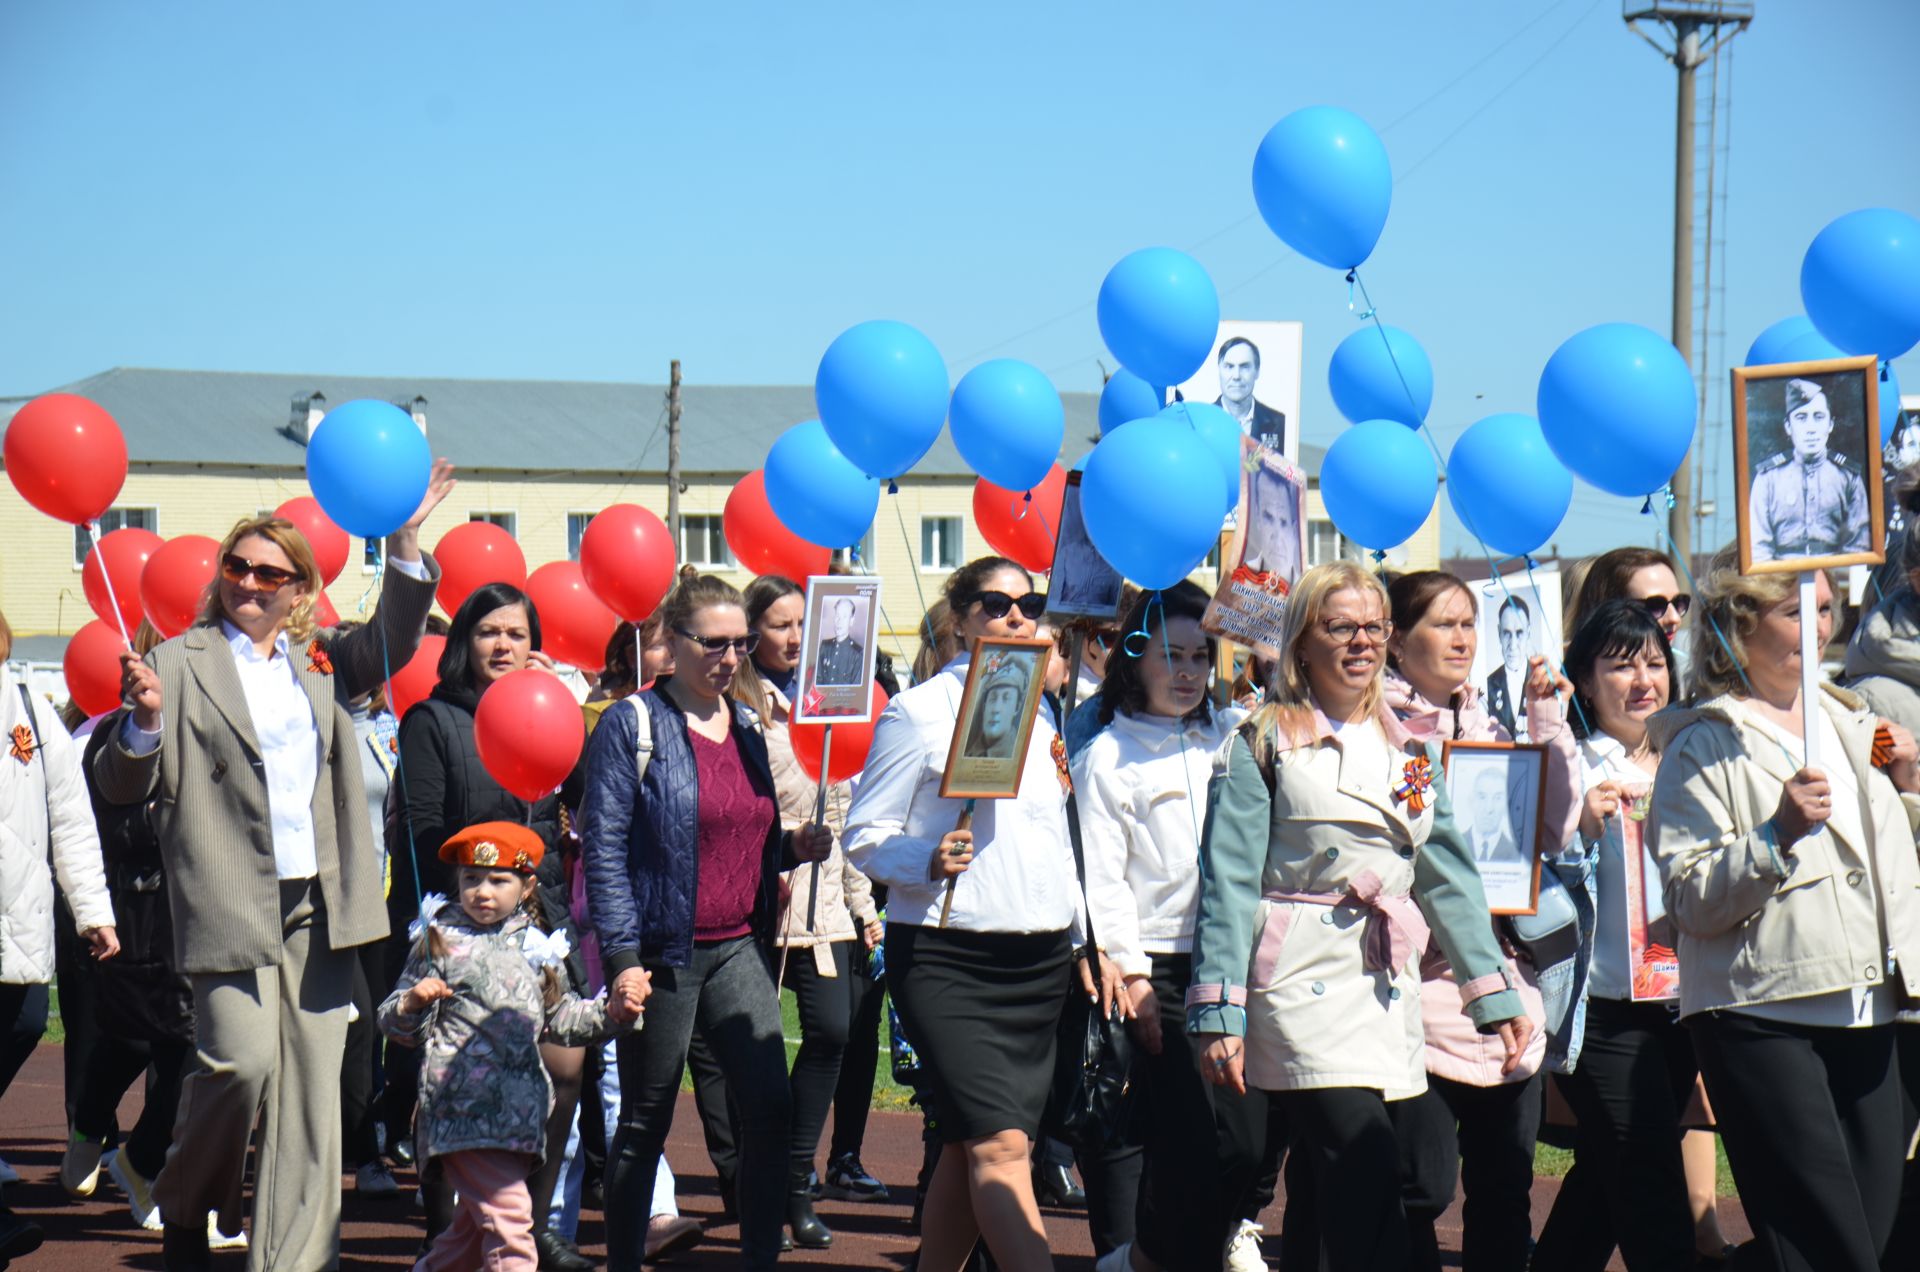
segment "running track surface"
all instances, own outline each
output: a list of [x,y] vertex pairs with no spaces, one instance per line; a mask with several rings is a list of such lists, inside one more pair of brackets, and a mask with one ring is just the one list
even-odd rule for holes
[[[160,1272],[159,1238],[135,1228],[120,1193],[103,1172],[95,1197],[82,1202],[66,1197],[56,1176],[65,1134],[60,1046],[42,1044],[0,1101],[0,1153],[20,1174],[22,1183],[6,1186],[7,1204],[47,1229],[46,1245],[12,1265],[23,1272],[95,1272],[112,1267]],[[828,1268],[899,1270],[906,1264],[916,1244],[909,1229],[911,1196],[921,1157],[920,1120],[916,1114],[876,1111],[871,1115],[863,1159],[897,1199],[877,1206],[823,1200],[817,1209],[836,1235],[832,1250],[785,1255],[782,1262]],[[401,1170],[402,1194],[383,1200],[357,1198],[348,1178],[343,1199],[342,1272],[410,1268],[421,1237],[421,1216],[412,1203],[412,1173]],[[717,1215],[719,1206],[690,1096],[682,1095],[667,1154],[679,1177],[682,1212],[702,1218]],[[1092,1266],[1092,1247],[1082,1211],[1054,1210],[1045,1214],[1051,1243],[1061,1272],[1087,1272]],[[664,1266],[692,1269],[732,1268],[737,1264],[737,1227],[712,1228],[701,1245],[673,1255]],[[583,1215],[579,1245],[592,1258],[604,1258],[602,1218],[590,1210]],[[1721,1201],[1721,1222],[1731,1240],[1745,1239],[1749,1231],[1737,1201]],[[1539,1178],[1532,1193],[1536,1232],[1551,1206],[1559,1181]],[[1263,1216],[1269,1265],[1278,1266],[1279,1203]],[[1458,1203],[1441,1221],[1442,1246],[1456,1253],[1460,1244]],[[136,1086],[121,1107],[121,1126],[130,1128],[139,1111],[141,1094]],[[215,1267],[231,1272],[244,1268],[244,1252],[215,1254]]]

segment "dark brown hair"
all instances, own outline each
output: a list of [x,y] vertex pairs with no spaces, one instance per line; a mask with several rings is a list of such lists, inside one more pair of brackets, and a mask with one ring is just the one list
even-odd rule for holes
[[[1405,636],[1420,622],[1444,595],[1456,590],[1467,595],[1470,603],[1475,601],[1470,586],[1456,576],[1440,570],[1423,570],[1401,574],[1393,578],[1388,587],[1390,615],[1396,635]],[[1398,671],[1398,662],[1389,642],[1387,658],[1388,665]]]
[[1572,609],[1568,614],[1565,630],[1570,633],[1578,630],[1590,614],[1606,601],[1625,598],[1630,580],[1639,570],[1653,566],[1665,566],[1678,581],[1681,576],[1674,559],[1664,552],[1642,546],[1627,546],[1613,549],[1591,560],[1588,564]]
[[[1199,620],[1204,616],[1209,599],[1204,590],[1190,580],[1185,580],[1160,593],[1140,593],[1121,618],[1121,636],[1109,656],[1106,674],[1101,684],[1098,717],[1101,727],[1110,724],[1119,711],[1131,716],[1148,711],[1148,695],[1141,668],[1144,658],[1162,655],[1166,622],[1178,618]],[[1211,718],[1209,698],[1206,693],[1184,719],[1204,722]],[[1147,636],[1138,652],[1130,644],[1129,637],[1144,630]],[[1210,634],[1204,638],[1210,660],[1217,654],[1217,640]]]

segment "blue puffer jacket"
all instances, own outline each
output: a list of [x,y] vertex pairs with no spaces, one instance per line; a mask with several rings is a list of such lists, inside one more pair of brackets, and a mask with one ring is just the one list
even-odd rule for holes
[[[608,980],[641,963],[685,968],[691,960],[699,855],[699,805],[697,771],[684,714],[658,686],[607,707],[587,746],[585,787],[580,822],[588,902]],[[786,865],[791,842],[776,816],[765,844],[761,885],[751,922],[755,936],[771,949],[778,906],[779,871]],[[749,708],[733,702],[734,728],[749,772],[770,796],[775,788],[758,719]],[[643,781],[636,782],[637,715],[641,709],[649,713],[653,751]]]

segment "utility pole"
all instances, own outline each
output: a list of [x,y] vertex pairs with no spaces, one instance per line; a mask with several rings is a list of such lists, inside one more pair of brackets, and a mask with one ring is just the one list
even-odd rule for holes
[[680,505],[681,483],[680,459],[681,383],[681,362],[674,358],[670,364],[670,380],[667,402],[668,457],[667,462],[667,523],[673,539],[676,555],[680,554],[682,541]]
[[[1752,19],[1753,3],[1724,0],[1623,0],[1623,21],[1677,69],[1671,340],[1691,366],[1695,361],[1692,317],[1694,286],[1693,279],[1696,71],[1719,45],[1746,28]],[[1693,518],[1692,455],[1689,450],[1671,479],[1674,503],[1669,513],[1669,533],[1677,556],[1691,567]],[[1642,21],[1659,25],[1668,43],[1652,37],[1638,25]]]

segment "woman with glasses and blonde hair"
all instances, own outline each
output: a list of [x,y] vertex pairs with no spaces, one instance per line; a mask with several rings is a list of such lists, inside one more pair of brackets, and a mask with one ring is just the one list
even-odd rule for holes
[[418,547],[418,527],[453,487],[451,465],[439,461],[415,516],[386,538],[389,559],[380,603],[369,625],[342,635],[315,629],[314,607],[323,585],[310,546],[294,525],[274,517],[243,520],[225,538],[197,625],[145,655],[122,654],[125,709],[99,726],[116,734],[95,759],[96,790],[107,803],[130,806],[157,797],[155,824],[169,885],[177,965],[193,985],[198,1063],[183,1085],[174,1141],[157,1180],[126,1178],[132,1200],[161,1212],[168,1269],[205,1269],[209,1260],[208,1212],[216,1212],[221,1232],[240,1233],[247,1146],[260,1120],[249,1266],[257,1271],[330,1267],[338,1258],[342,1132],[339,1082],[353,982],[354,948],[387,935],[379,859],[364,810],[358,743],[347,705],[409,659],[423,636],[439,573]]
[[671,637],[674,673],[607,708],[589,741],[580,825],[589,905],[607,978],[615,992],[651,985],[645,1029],[617,1040],[622,1105],[606,1185],[609,1262],[614,1272],[639,1272],[645,1253],[650,1199],[697,1021],[738,1103],[740,1155],[737,1181],[743,1266],[771,1269],[780,1253],[787,1188],[791,1104],[774,960],[781,869],[828,856],[832,832],[810,823],[785,831],[760,718],[731,695],[737,673],[759,644],[739,591],[715,576],[696,576],[677,585],[660,606],[659,619]]
[[[1451,890],[1466,903],[1430,906],[1435,934],[1450,951],[1486,931],[1486,901],[1471,867],[1416,879],[1416,858],[1437,828],[1454,862],[1467,849],[1448,818],[1437,818],[1438,747],[1420,745],[1386,704],[1383,678],[1392,607],[1380,581],[1355,563],[1316,566],[1301,577],[1287,607],[1271,697],[1230,739],[1216,760],[1202,861],[1192,983],[1186,995],[1189,1033],[1197,1035],[1202,1077],[1217,1086],[1268,1091],[1312,1168],[1326,1265],[1338,1272],[1406,1267],[1410,1240],[1399,1184],[1399,1151],[1385,1099],[1426,1089],[1419,963],[1430,933],[1419,902]],[[1525,1037],[1526,1017],[1487,1022],[1508,1027]]]

